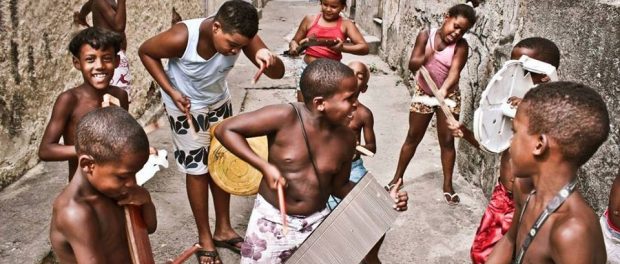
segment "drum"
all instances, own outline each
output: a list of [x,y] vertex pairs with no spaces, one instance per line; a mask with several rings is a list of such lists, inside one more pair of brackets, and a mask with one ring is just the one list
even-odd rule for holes
[[[211,126],[211,143],[208,156],[208,166],[211,177],[216,184],[225,191],[231,194],[243,196],[249,196],[257,193],[262,177],[262,173],[227,150],[215,137],[213,133],[215,126]],[[268,151],[267,138],[265,136],[246,139],[250,146],[261,158],[267,160]]]

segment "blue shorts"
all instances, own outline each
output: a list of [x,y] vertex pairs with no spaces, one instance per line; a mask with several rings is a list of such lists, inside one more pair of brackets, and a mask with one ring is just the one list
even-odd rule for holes
[[[357,183],[367,174],[368,170],[364,167],[363,161],[360,157],[358,159],[352,162],[351,171],[350,175],[349,180],[355,183]],[[327,203],[327,207],[331,210],[335,209],[335,208],[341,201],[342,200],[338,198],[333,196],[330,196]]]

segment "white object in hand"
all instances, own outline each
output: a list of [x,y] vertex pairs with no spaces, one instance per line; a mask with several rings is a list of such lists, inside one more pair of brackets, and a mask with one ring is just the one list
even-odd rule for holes
[[360,145],[357,145],[356,148],[356,150],[363,154],[367,156],[372,157],[374,156],[374,153],[364,147]]
[[142,186],[146,182],[152,178],[155,174],[157,172],[161,169],[159,166],[163,166],[164,168],[168,168],[169,164],[167,158],[167,150],[158,150],[157,154],[150,154],[149,158],[144,166],[140,171],[136,173],[136,180],[138,185]]

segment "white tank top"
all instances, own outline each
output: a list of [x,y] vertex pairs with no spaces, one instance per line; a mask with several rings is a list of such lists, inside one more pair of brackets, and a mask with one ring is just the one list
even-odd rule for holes
[[[208,107],[231,97],[227,85],[226,78],[228,74],[233,67],[239,55],[225,56],[217,52],[207,61],[199,55],[197,51],[197,47],[199,39],[199,29],[201,24],[206,18],[197,18],[180,22],[187,26],[188,34],[187,46],[181,58],[170,58],[166,72],[173,86],[183,94],[189,97],[192,109],[200,109]],[[165,91],[161,90],[162,98],[166,107],[177,109],[172,99]]]

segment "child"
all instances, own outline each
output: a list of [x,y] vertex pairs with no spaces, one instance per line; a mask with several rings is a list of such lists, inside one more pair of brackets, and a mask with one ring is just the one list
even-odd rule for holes
[[[76,151],[74,146],[76,129],[78,122],[84,115],[93,110],[101,107],[103,95],[107,93],[119,99],[122,108],[128,109],[128,97],[126,92],[121,89],[110,84],[116,66],[119,62],[118,53],[122,40],[120,35],[114,32],[99,28],[88,28],[78,33],[70,42],[69,49],[73,56],[72,60],[75,68],[81,72],[84,81],[81,85],[63,92],[57,98],[52,110],[52,114],[41,141],[38,153],[40,159],[46,161],[69,161],[69,181],[72,178],[77,168],[78,161]],[[64,144],[59,144],[62,136]]]
[[124,205],[140,206],[146,227],[149,233],[153,233],[157,227],[156,214],[149,192],[136,184],[135,174],[144,167],[149,155],[149,145],[147,137],[141,126],[124,110],[118,107],[108,107],[92,111],[83,117],[76,128],[76,151],[79,157],[79,169],[67,187],[58,195],[53,204],[53,211],[50,229],[50,239],[53,250],[61,263],[131,263],[129,248],[125,227]]
[[126,0],[88,0],[81,8],[79,12],[74,13],[74,22],[81,25],[89,26],[85,20],[87,15],[92,12],[92,16],[93,26],[110,30],[116,32],[122,36],[122,40],[121,49],[118,53],[120,60],[113,77],[110,84],[121,88],[130,94],[131,86],[131,76],[129,68],[129,62],[125,52],[127,48],[127,42],[125,33],[126,21]]
[[[531,190],[531,181],[528,179],[515,179],[512,174],[510,163],[510,154],[508,150],[501,153],[499,178],[492,194],[491,199],[478,227],[471,250],[472,263],[485,263],[494,246],[508,230],[512,223],[515,207],[512,192],[514,183],[520,184],[522,190]],[[526,55],[531,58],[550,64],[559,69],[560,56],[560,52],[557,46],[551,41],[547,39],[539,37],[525,38],[516,44],[511,53],[511,60],[518,60],[522,55]],[[474,146],[479,148],[479,144],[471,131],[462,125],[458,126],[450,125],[452,131],[454,136],[461,136]],[[549,77],[543,74],[530,73],[534,84],[538,84],[549,82]],[[513,98],[513,103],[517,103],[521,98]]]
[[[255,7],[245,1],[233,0],[224,3],[214,17],[185,20],[174,25],[168,30],[145,41],[139,49],[139,55],[145,67],[161,87],[161,95],[171,126],[177,169],[186,174],[187,190],[190,203],[198,228],[200,245],[204,248],[197,255],[201,263],[220,262],[215,246],[225,247],[239,253],[243,239],[232,229],[229,218],[229,195],[212,182],[208,173],[207,159],[210,140],[209,128],[212,124],[232,115],[231,99],[226,80],[227,75],[233,67],[241,51],[270,78],[281,78],[284,73],[283,62],[268,49],[257,34],[258,28],[258,15]],[[208,191],[211,185],[216,214],[216,229],[212,237],[209,227],[208,208]],[[168,69],[164,71],[161,59],[168,58]],[[194,125],[196,134],[189,132],[190,122]]]
[[[374,120],[372,112],[358,100],[354,116],[348,126],[355,133],[357,145],[360,145],[362,141],[361,139],[362,129],[364,133],[364,145],[361,146],[369,150],[374,153],[376,152],[376,147],[375,136],[373,128],[374,124]],[[368,88],[368,83],[370,72],[364,63],[358,61],[354,61],[347,64],[353,71],[357,79],[357,86],[360,93],[365,93]],[[362,153],[354,150],[354,153],[349,180],[355,183],[359,182],[364,175],[368,172],[364,166],[363,161],[361,158]],[[331,195],[327,205],[330,210],[332,210],[339,204],[341,200]]]
[[[607,138],[609,131],[609,118],[605,103],[599,94],[592,89],[580,84],[569,82],[553,82],[541,85],[528,91],[520,105],[513,123],[514,134],[510,148],[512,171],[515,177],[532,179],[534,189],[527,197],[523,205],[517,203],[515,214],[519,216],[506,234],[496,245],[487,263],[536,263],[605,263],[606,253],[600,226],[595,215],[575,186],[577,182],[577,171],[596,151]],[[513,191],[516,197],[526,195],[517,183]]]
[[[338,61],[342,60],[342,52],[345,52],[358,55],[365,55],[369,53],[369,48],[363,36],[352,21],[341,17],[340,13],[346,6],[346,0],[320,0],[321,13],[314,15],[308,15],[303,18],[295,35],[289,44],[289,54],[295,56],[299,55],[297,49],[311,38],[321,38],[336,39],[338,43],[330,47],[318,46],[307,47],[302,66],[298,72],[300,76],[306,65],[319,58],[323,58],[332,59]],[[302,95],[297,85],[297,96],[298,102],[303,102]],[[344,43],[349,37],[352,43]]]
[[[447,100],[453,103],[450,108],[457,121],[460,110],[460,95],[458,84],[460,73],[466,62],[468,54],[468,43],[462,37],[476,22],[475,11],[469,5],[460,4],[451,7],[445,17],[441,28],[437,29],[423,30],[418,34],[409,63],[409,69],[414,75],[421,66],[425,66],[434,81],[439,86],[439,91]],[[427,105],[419,98],[428,97],[434,98],[430,89],[421,76],[419,76],[412,100],[409,118],[409,129],[404,143],[401,149],[397,167],[394,177],[390,184],[391,185],[403,178],[406,169],[425,133],[427,127],[437,107]],[[459,196],[454,190],[452,184],[452,176],[456,154],[454,146],[454,139],[449,129],[446,115],[439,113],[437,117],[437,125],[438,137],[441,150],[441,160],[443,172],[443,192],[444,198],[449,205],[457,205],[460,201]]]
[[[329,212],[325,205],[330,194],[342,199],[354,187],[354,183],[349,181],[351,158],[354,154],[355,140],[354,132],[347,126],[353,118],[357,103],[357,81],[351,69],[337,61],[326,59],[318,59],[308,65],[301,76],[301,87],[305,103],[275,105],[269,106],[225,120],[215,129],[215,135],[225,147],[236,155],[261,171],[264,176],[262,180],[251,217],[242,250],[242,263],[283,263],[325,218]],[[262,159],[250,149],[245,138],[267,135],[269,148],[268,162]],[[285,188],[285,207],[287,211],[288,233],[284,233],[276,192],[279,183]],[[399,193],[393,192],[396,210],[406,210],[407,195],[403,192]]]
[[601,217],[600,220],[601,227],[603,232],[605,245],[608,259],[608,263],[620,263],[620,169],[614,181],[610,192],[608,208]]

